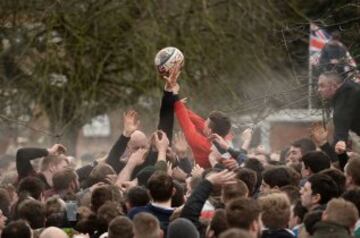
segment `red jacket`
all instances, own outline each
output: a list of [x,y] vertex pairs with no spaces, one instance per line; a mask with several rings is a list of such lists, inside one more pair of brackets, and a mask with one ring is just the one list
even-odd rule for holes
[[209,160],[209,155],[211,151],[211,144],[208,140],[203,134],[203,130],[205,126],[205,120],[196,114],[187,109],[185,105],[180,101],[175,102],[175,110],[176,116],[185,136],[186,139],[194,155],[195,160],[197,164],[204,168],[208,168],[211,167]]

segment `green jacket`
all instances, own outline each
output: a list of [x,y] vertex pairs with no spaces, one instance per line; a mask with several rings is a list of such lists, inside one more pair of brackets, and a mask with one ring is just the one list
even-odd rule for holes
[[346,227],[334,223],[319,221],[315,226],[315,231],[313,236],[311,237],[314,238],[352,238],[352,237],[349,231]]

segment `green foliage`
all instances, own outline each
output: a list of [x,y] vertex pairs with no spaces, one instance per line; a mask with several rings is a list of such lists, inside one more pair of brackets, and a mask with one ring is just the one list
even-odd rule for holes
[[[235,113],[242,113],[237,108],[243,109],[242,102],[257,97],[302,86],[306,82],[308,25],[309,20],[319,20],[322,25],[333,25],[332,29],[339,26],[334,24],[358,17],[360,8],[357,1],[330,1],[218,0],[93,0],[2,0],[0,4],[0,16],[1,38],[9,41],[8,47],[2,44],[2,96],[9,105],[27,109],[32,112],[33,105],[40,105],[50,119],[52,131],[63,132],[69,128],[78,128],[94,116],[127,105],[135,105],[144,100],[158,99],[162,82],[158,80],[153,64],[153,57],[159,49],[169,45],[176,46],[184,52],[186,63],[181,82],[183,93],[193,98],[200,110],[205,113],[210,109],[218,108]],[[356,57],[359,52],[359,21],[350,21],[341,25],[345,30],[344,43],[351,47]],[[281,101],[292,100],[296,95],[291,94],[278,99]],[[296,98],[303,97],[305,93],[299,92]]]

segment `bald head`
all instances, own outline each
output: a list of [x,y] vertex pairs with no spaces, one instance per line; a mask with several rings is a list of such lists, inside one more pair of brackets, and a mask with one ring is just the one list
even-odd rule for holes
[[56,227],[49,227],[45,229],[44,229],[42,233],[40,234],[39,238],[69,238],[67,234],[62,230]]
[[142,148],[146,147],[148,143],[146,135],[141,131],[139,130],[137,130],[132,133],[126,149],[121,157],[121,160],[126,161],[128,161],[127,160],[131,154],[140,148]]
[[135,147],[131,149],[137,150],[141,147],[145,147],[147,144],[147,140],[146,136],[142,131],[138,130],[136,130],[131,134],[130,143],[129,141],[130,146]]

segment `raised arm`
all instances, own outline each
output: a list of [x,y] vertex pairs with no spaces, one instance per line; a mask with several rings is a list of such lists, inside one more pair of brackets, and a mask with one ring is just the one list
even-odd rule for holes
[[50,155],[55,155],[59,154],[64,153],[66,152],[66,148],[62,145],[58,144],[54,144],[51,148],[47,149],[43,148],[22,148],[17,151],[16,158],[16,168],[18,173],[19,179],[23,178],[32,174],[35,174],[36,172],[33,167],[31,163],[31,160],[33,160]]
[[202,132],[204,130],[205,124],[205,120],[201,117],[200,116],[193,112],[189,109],[187,109],[189,117],[192,122],[197,130],[200,132]]
[[186,107],[180,100],[175,103],[175,108],[176,116],[184,134],[187,141],[194,154],[195,159],[198,164],[203,167],[211,167],[208,159],[209,152],[210,154],[211,145],[207,138],[203,134],[197,130],[191,120]]
[[226,170],[216,173],[212,173],[201,182],[195,189],[186,202],[180,216],[188,219],[193,222],[196,227],[200,230],[200,223],[199,218],[204,204],[210,195],[214,186],[222,186],[222,185],[234,183],[235,173]]
[[129,111],[123,114],[123,131],[121,135],[111,149],[106,161],[118,174],[122,168],[123,167],[121,161],[120,163],[120,158],[126,149],[127,145],[130,140],[132,133],[138,129],[140,122],[139,122],[137,113],[134,111]]

